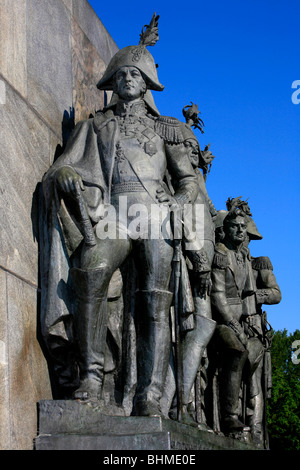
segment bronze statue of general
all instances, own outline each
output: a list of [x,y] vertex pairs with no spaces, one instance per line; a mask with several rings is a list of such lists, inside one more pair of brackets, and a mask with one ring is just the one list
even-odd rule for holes
[[[172,271],[173,245],[169,236],[151,237],[150,231],[159,221],[151,211],[151,207],[161,203],[173,208],[195,202],[198,192],[198,183],[184,146],[180,123],[177,119],[160,116],[154,103],[150,90],[162,91],[164,87],[158,81],[156,65],[145,45],[154,45],[151,34],[157,30],[154,18],[150,32],[150,40],[147,31],[138,46],[129,46],[119,51],[111,60],[104,75],[98,84],[98,89],[114,91],[110,105],[91,119],[78,123],[71,136],[65,151],[52,166],[45,176],[43,183],[46,199],[55,201],[57,213],[64,206],[66,217],[61,219],[64,243],[68,244],[75,235],[74,225],[85,238],[78,243],[68,258],[68,266],[77,301],[74,318],[76,340],[79,349],[78,362],[80,373],[80,384],[73,397],[80,400],[98,399],[101,395],[107,327],[107,292],[112,275],[132,253],[138,274],[138,306],[136,310],[137,332],[137,384],[134,402],[133,414],[143,416],[161,415],[159,406],[170,355],[170,337],[169,314],[172,296],[169,285]],[[129,226],[133,218],[127,211],[127,221],[115,215],[121,213],[120,207],[125,197],[128,209],[140,205],[148,209],[148,217],[139,236],[135,230],[132,234]],[[167,170],[176,192],[171,195],[164,181]],[[115,236],[104,238],[105,228],[115,222]]]

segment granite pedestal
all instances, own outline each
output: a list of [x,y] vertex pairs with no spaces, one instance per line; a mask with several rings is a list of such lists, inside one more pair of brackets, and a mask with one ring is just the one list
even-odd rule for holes
[[141,417],[109,416],[104,414],[96,407],[74,401],[54,401],[46,400],[39,402],[39,432],[35,442],[35,450],[112,450],[116,451],[141,450],[247,450],[254,449],[250,444],[221,435],[217,435],[211,432],[201,431],[197,429],[171,420],[158,417]]

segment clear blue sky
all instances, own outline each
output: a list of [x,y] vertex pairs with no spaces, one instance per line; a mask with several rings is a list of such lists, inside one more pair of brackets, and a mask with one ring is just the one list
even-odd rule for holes
[[300,78],[300,0],[218,0],[186,2],[158,0],[146,2],[133,0],[127,2],[116,0],[110,3],[97,0],[88,0],[119,48],[137,44],[142,27],[149,23],[154,12],[160,15],[159,25],[160,41],[150,51],[159,65],[158,72],[160,82],[166,86],[164,92],[152,92],[160,114],[176,117],[183,121],[182,108],[192,102],[197,103],[205,126],[205,135],[196,132],[202,149],[209,142],[215,158],[207,183],[208,192],[217,210],[224,209],[228,197],[242,196],[248,199],[253,217],[264,240],[251,242],[250,247],[253,256],[270,256],[283,297],[282,302],[275,306],[265,306],[269,321],[275,330],[287,329],[291,333],[300,327],[299,303],[300,291],[300,260],[298,242],[300,227],[299,203],[300,131],[300,104],[292,103],[292,83]]

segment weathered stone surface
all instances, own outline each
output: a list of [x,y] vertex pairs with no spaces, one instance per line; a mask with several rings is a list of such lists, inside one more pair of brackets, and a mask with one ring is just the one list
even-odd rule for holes
[[31,449],[37,426],[35,414],[37,401],[44,397],[52,398],[50,383],[46,361],[37,338],[37,320],[36,316],[37,290],[25,282],[7,273],[7,331],[6,336],[9,349],[9,367],[7,373],[9,392],[9,420],[11,429],[9,446],[11,450]]
[[0,449],[7,450],[10,448],[10,435],[6,432],[9,427],[10,418],[9,405],[8,361],[8,349],[7,326],[7,314],[6,301],[7,297],[6,278],[6,273],[2,270],[0,270],[0,313],[1,311],[0,320],[0,414],[1,418],[0,435]]
[[61,121],[65,110],[72,106],[72,65],[71,42],[71,12],[61,0],[45,1],[27,0],[27,66],[28,88],[28,100],[34,108],[57,134],[61,136]]
[[162,433],[125,435],[120,436],[108,435],[94,436],[86,435],[78,435],[74,434],[70,435],[42,436],[36,440],[36,450],[116,450],[120,451],[127,450],[164,450],[170,448],[170,437],[169,433]]
[[0,37],[0,69],[1,73],[15,88],[19,93],[25,97],[27,96],[27,60],[26,37],[26,11],[27,1],[5,0],[1,0],[0,5],[0,16],[1,20]]
[[73,0],[62,0],[66,7],[72,12],[73,2]]
[[0,265],[33,283],[37,286],[38,266],[37,223],[38,212],[36,192],[37,186],[49,164],[49,130],[45,125],[10,86],[6,83],[6,103],[0,106],[1,134],[0,141],[0,190],[1,196],[0,215],[2,222],[2,227],[0,235]]
[[170,450],[174,449],[181,450],[254,450],[250,445],[224,436],[202,431],[192,427],[184,425],[174,421],[161,418],[112,416],[105,415],[96,408],[76,401],[46,401],[39,402],[39,435],[35,442],[36,450],[69,450],[86,448],[96,450],[104,449],[109,450]]
[[89,118],[90,114],[93,114],[104,106],[104,92],[97,89],[96,85],[106,69],[106,65],[94,46],[89,40],[77,23],[73,19],[72,24],[72,54],[73,76],[73,98],[75,117],[75,122]]
[[73,2],[73,15],[75,19],[78,23],[83,31],[91,42],[94,45],[106,64],[107,64],[113,55],[117,52],[118,48],[116,44],[109,34],[99,18],[96,16],[94,11],[88,2],[81,0]]

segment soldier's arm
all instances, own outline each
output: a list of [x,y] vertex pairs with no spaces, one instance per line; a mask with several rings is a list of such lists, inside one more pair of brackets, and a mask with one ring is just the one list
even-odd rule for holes
[[167,158],[167,165],[173,181],[175,192],[174,198],[181,204],[191,204],[195,202],[199,191],[198,181],[192,166],[190,162],[183,143],[166,143],[165,146]]
[[260,276],[261,280],[264,287],[256,290],[256,299],[258,304],[264,304],[269,305],[278,304],[282,298],[280,289],[278,285],[275,277],[272,271],[268,270],[260,270]]
[[208,194],[204,178],[202,173],[200,169],[198,175],[198,182],[200,189],[202,192],[206,200],[211,216],[215,216],[217,215],[217,211],[215,207]]
[[218,314],[222,322],[226,324],[234,319],[233,313],[231,310],[230,306],[227,301],[226,297],[225,284],[225,269],[213,268],[211,274],[211,279],[212,283],[211,292],[211,302]]
[[213,307],[216,311],[218,315],[220,323],[221,323],[229,327],[237,336],[242,343],[245,344],[247,343],[247,339],[245,335],[244,331],[240,323],[235,317],[233,312],[230,306],[227,301],[226,295],[225,264],[224,266],[218,267],[214,266],[212,270],[211,277],[212,284],[211,291],[211,302]]
[[261,257],[253,258],[252,263],[252,267],[257,274],[257,281],[256,300],[258,304],[268,304],[266,305],[278,304],[281,300],[281,292],[276,280],[275,276],[273,273],[273,267],[269,257]]
[[50,192],[50,189],[53,184],[65,194],[75,194],[77,183],[83,190],[83,186],[81,178],[77,173],[73,167],[75,162],[79,161],[84,155],[87,137],[89,130],[91,126],[88,121],[83,121],[78,123],[72,132],[64,152],[53,164],[43,178],[43,182],[44,192]]

